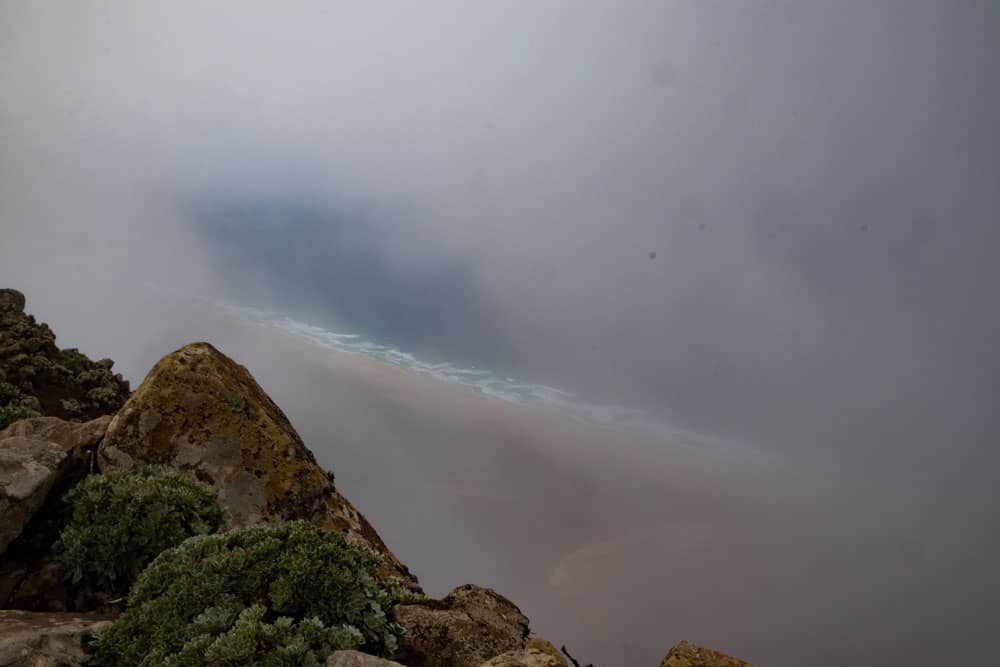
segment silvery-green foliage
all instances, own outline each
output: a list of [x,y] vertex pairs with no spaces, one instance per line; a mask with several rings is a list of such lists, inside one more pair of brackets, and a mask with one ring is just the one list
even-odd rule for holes
[[373,654],[392,655],[400,629],[386,614],[394,603],[414,598],[397,580],[383,576],[384,559],[365,547],[347,542],[341,534],[328,532],[300,520],[282,526],[245,528],[221,534],[194,537],[165,552],[150,564],[133,586],[125,613],[96,640],[96,664],[189,667],[243,665],[266,667],[321,665],[334,650],[359,648]]
[[192,536],[213,532],[223,527],[223,513],[212,487],[168,466],[144,466],[89,476],[63,497],[71,516],[55,547],[55,554],[72,586],[89,593],[100,592],[115,595],[125,594],[143,569],[163,550],[177,545]]

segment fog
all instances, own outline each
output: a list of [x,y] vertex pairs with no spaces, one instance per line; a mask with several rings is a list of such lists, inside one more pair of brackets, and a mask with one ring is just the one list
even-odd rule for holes
[[[7,3],[0,11],[0,282],[26,292],[30,310],[95,359],[110,355],[135,383],[161,355],[192,339],[209,339],[253,370],[387,541],[437,595],[459,574],[507,591],[555,641],[585,648],[584,659],[618,665],[629,642],[650,664],[682,635],[716,644],[764,665],[843,664],[846,659],[904,659],[913,665],[984,658],[1000,614],[996,524],[1000,375],[997,269],[1000,264],[1000,10],[993,2],[760,2],[261,3]],[[452,494],[457,458],[475,456],[475,428],[507,428],[431,406],[416,407],[343,371],[322,373],[307,347],[279,344],[192,301],[195,296],[266,308],[333,329],[363,328],[432,358],[470,360],[607,403],[636,407],[680,428],[739,442],[783,463],[782,473],[708,471],[731,484],[674,491],[643,477],[639,454],[617,455],[624,442],[539,460],[544,438],[519,425],[506,440],[492,433],[467,482],[521,500],[463,508]],[[583,539],[612,543],[620,533],[631,550],[654,558],[619,586],[591,590],[582,605],[537,583]],[[712,527],[696,560],[669,551],[687,511],[691,534]],[[611,610],[605,623],[585,610]],[[663,461],[679,454],[662,442]]]

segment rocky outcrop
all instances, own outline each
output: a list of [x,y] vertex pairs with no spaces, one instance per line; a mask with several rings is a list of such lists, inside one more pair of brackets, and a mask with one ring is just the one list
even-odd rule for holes
[[3,440],[0,444],[0,553],[4,552],[9,544],[20,535],[25,526],[47,499],[49,491],[65,473],[68,455],[59,444],[40,439],[17,436]]
[[405,667],[399,663],[356,651],[348,650],[337,651],[329,656],[325,664],[328,667]]
[[88,646],[95,633],[110,622],[107,616],[86,614],[35,613],[9,610],[0,612],[0,667],[78,667],[86,664],[88,656]]
[[685,641],[681,641],[670,650],[661,663],[659,667],[751,667],[751,664],[713,650],[695,645]]
[[0,315],[9,314],[18,314],[23,313],[26,303],[25,296],[19,291],[12,289],[0,289]]
[[568,667],[568,663],[565,657],[549,641],[536,637],[528,640],[526,647],[522,650],[509,652],[499,655],[484,663],[479,667]]
[[0,431],[0,440],[8,437],[21,436],[42,439],[58,443],[67,451],[78,450],[89,454],[93,454],[111,422],[111,415],[105,415],[83,423],[68,421],[54,417],[37,417],[18,421]]
[[[392,572],[419,591],[416,578],[398,561],[364,517],[335,488],[333,475],[321,469],[287,418],[245,369],[207,343],[193,343],[161,359],[130,399],[128,383],[111,372],[111,360],[92,361],[75,349],[60,350],[49,327],[24,313],[25,297],[15,290],[0,290],[0,471],[0,606],[9,609],[0,613],[0,667],[73,667],[85,664],[93,633],[110,622],[105,615],[57,612],[96,608],[94,602],[70,591],[50,550],[65,522],[60,497],[88,473],[145,463],[167,463],[213,485],[234,527],[304,519],[324,529],[340,531],[384,554]],[[567,659],[546,640],[529,637],[528,619],[512,602],[491,590],[466,584],[442,599],[395,605],[390,615],[403,629],[396,662],[353,651],[338,651],[327,658],[326,667],[553,667],[567,667]],[[750,667],[746,662],[681,641],[664,659],[660,667]]]
[[98,468],[109,469],[141,463],[165,463],[187,471],[215,487],[234,527],[302,519],[326,529],[342,531],[350,538],[362,540],[387,557],[397,573],[416,588],[416,581],[386,546],[372,526],[335,487],[333,476],[318,466],[312,454],[279,407],[264,392],[245,367],[238,364],[207,343],[192,343],[160,360],[111,423],[98,455]]
[[[83,424],[67,422],[56,417],[26,419],[16,422],[0,432],[0,555],[4,554],[9,544],[20,535],[28,522],[42,507],[50,494],[57,498],[86,475],[92,464],[94,452],[110,421],[109,417],[99,418]],[[34,540],[40,537],[39,530],[33,530],[31,536]]]
[[63,525],[61,498],[66,491],[81,480],[92,468],[95,451],[111,419],[106,416],[84,423],[69,422],[53,417],[40,417],[18,421],[0,432],[0,565],[0,607],[26,609],[37,611],[64,611],[75,608],[60,571],[47,556]]
[[112,374],[113,361],[106,359],[95,362],[74,348],[58,349],[54,333],[46,324],[37,322],[33,316],[24,313],[25,300],[23,294],[13,289],[0,290],[0,428],[19,419],[41,415],[47,415],[74,420],[86,420],[117,411],[129,396],[129,385],[120,374]]
[[477,667],[487,660],[504,653],[525,649],[528,633],[528,618],[510,601],[492,590],[471,585],[466,585],[455,589],[443,599],[396,606],[393,611],[395,619],[404,629],[397,658],[410,667]]

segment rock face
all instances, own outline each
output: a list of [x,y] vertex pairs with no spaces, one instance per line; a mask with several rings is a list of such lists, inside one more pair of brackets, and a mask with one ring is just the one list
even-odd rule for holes
[[54,417],[39,417],[20,420],[0,431],[0,440],[8,437],[19,436],[38,438],[58,443],[67,451],[78,450],[92,453],[104,435],[111,421],[111,415],[105,415],[83,423],[68,421]]
[[0,606],[35,610],[62,611],[71,608],[70,597],[59,572],[46,556],[62,527],[59,500],[66,491],[82,479],[91,469],[96,448],[112,418],[105,416],[82,424],[51,417],[40,417],[18,421],[0,432],[0,564]]
[[27,523],[43,505],[51,492],[55,496],[59,496],[85,476],[91,467],[94,452],[110,421],[110,417],[99,418],[82,424],[63,421],[57,418],[45,417],[18,421],[0,432],[0,556],[4,553],[8,545],[20,534]]
[[110,359],[94,362],[74,348],[61,349],[56,346],[56,337],[47,324],[37,322],[33,316],[24,313],[25,300],[23,295],[15,290],[0,290],[0,428],[18,419],[44,414],[72,420],[86,420],[117,411],[129,396],[129,385],[121,376],[111,372],[113,363]]
[[686,641],[681,641],[671,649],[661,663],[660,667],[751,667],[750,663],[745,662],[710,649],[694,645]]
[[342,650],[344,651],[337,651],[328,657],[325,667],[405,667],[399,663],[356,651]]
[[465,585],[455,589],[443,599],[396,606],[394,610],[395,619],[404,629],[397,658],[410,667],[477,667],[487,660],[504,653],[525,649],[528,632],[528,619],[513,603],[492,590],[470,585]]
[[416,579],[401,565],[368,522],[335,488],[332,475],[321,469],[281,409],[265,393],[244,366],[239,365],[207,343],[192,343],[160,360],[111,423],[98,455],[98,468],[109,469],[141,463],[165,463],[186,470],[215,487],[234,527],[298,519],[307,520],[325,529],[343,531],[351,538],[362,540],[387,557],[398,574],[416,588]]
[[35,438],[17,436],[3,440],[0,444],[0,553],[4,552],[9,544],[20,535],[24,527],[46,500],[50,490],[65,472],[67,453],[58,444]]
[[546,640],[537,637],[529,640],[524,650],[507,652],[483,663],[479,667],[568,667],[568,663],[565,657],[551,643]]
[[106,616],[82,614],[33,613],[20,611],[0,611],[0,667],[77,667],[86,664],[88,654],[87,647],[95,632],[110,623]]

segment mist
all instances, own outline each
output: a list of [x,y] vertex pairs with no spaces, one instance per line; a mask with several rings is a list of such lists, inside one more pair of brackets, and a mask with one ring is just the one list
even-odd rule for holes
[[[191,340],[208,339],[252,370],[381,535],[435,595],[468,578],[508,593],[552,640],[587,649],[586,660],[621,665],[623,643],[652,664],[684,633],[768,665],[845,664],[846,659],[897,659],[920,664],[985,658],[1000,609],[996,523],[1000,374],[997,268],[1000,264],[1000,10],[993,2],[761,2],[338,3],[6,4],[0,11],[0,284],[26,292],[29,311],[51,324],[61,344],[109,358],[136,384],[159,357]],[[701,483],[680,489],[642,470],[646,449],[606,436],[604,447],[549,450],[546,439],[511,415],[494,421],[454,413],[451,393],[420,407],[359,371],[325,369],[309,347],[281,341],[205,307],[205,299],[271,310],[336,331],[361,332],[428,358],[478,364],[514,377],[566,389],[589,401],[633,407],[679,428],[741,444],[761,457],[756,467],[706,462]],[[654,560],[635,571],[610,556],[602,575],[565,575],[579,541]],[[454,481],[508,497],[463,508]],[[620,585],[559,591],[559,576],[605,583],[621,575]],[[665,467],[683,454],[659,442]]]

